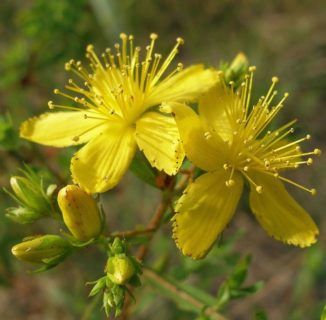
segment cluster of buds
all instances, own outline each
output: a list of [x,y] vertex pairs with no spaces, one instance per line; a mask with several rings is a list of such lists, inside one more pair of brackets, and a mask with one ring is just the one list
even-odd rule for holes
[[[66,239],[56,235],[46,235],[26,238],[20,243],[16,245],[12,248],[13,255],[19,259],[31,263],[41,265],[40,271],[46,270],[55,266],[62,261],[70,253],[74,247],[85,246],[91,241],[99,236],[102,230],[102,218],[96,202],[92,196],[76,185],[68,185],[60,190],[58,194],[58,204],[62,212],[62,217],[65,224],[72,236],[66,234]],[[11,218],[21,223],[31,222],[45,215],[52,208],[51,197],[55,187],[48,186],[48,193],[44,193],[42,182],[35,173],[27,167],[24,172],[24,177],[11,177],[11,185],[16,195],[11,195],[22,205],[18,208],[10,208]]]
[[140,281],[139,276],[142,272],[140,263],[133,257],[127,254],[127,245],[125,241],[118,238],[115,238],[113,242],[109,247],[109,257],[105,269],[105,276],[92,283],[94,286],[90,293],[90,297],[98,294],[101,290],[103,293],[103,306],[108,317],[110,312],[114,311],[116,316],[120,315],[124,304],[126,293],[131,291],[128,291],[127,286],[131,286],[136,287],[140,285]]
[[57,217],[56,209],[54,209],[53,194],[57,185],[51,184],[45,188],[43,178],[37,174],[29,167],[25,165],[24,169],[20,169],[21,175],[11,177],[10,184],[13,192],[6,191],[17,203],[18,207],[12,207],[7,209],[7,217],[8,217],[15,222],[23,224],[31,223],[41,218],[50,216]]

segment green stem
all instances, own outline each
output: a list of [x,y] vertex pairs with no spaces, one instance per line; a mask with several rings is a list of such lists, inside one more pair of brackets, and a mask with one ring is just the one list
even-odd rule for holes
[[143,270],[143,276],[150,280],[154,282],[159,286],[171,292],[171,295],[177,295],[181,299],[195,307],[200,313],[201,309],[205,315],[210,317],[210,319],[215,320],[228,320],[224,316],[220,314],[212,307],[207,306],[202,302],[187,292],[183,291],[178,287],[152,270],[148,268],[144,267]]
[[133,230],[119,231],[111,233],[110,236],[110,237],[129,238],[135,237],[141,235],[146,235],[150,236],[156,229],[152,228],[145,228],[147,229]]

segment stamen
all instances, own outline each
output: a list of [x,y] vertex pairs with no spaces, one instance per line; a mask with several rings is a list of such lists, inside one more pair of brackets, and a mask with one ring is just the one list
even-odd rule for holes
[[263,187],[259,185],[256,184],[243,170],[242,172],[244,175],[248,180],[255,188],[256,192],[260,194],[263,192]]
[[278,176],[277,178],[292,185],[297,187],[312,194],[313,195],[317,194],[315,189],[309,189],[291,180],[286,178],[279,175]]

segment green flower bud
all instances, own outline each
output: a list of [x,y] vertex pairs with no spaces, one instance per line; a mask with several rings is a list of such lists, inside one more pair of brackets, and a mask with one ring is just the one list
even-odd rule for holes
[[126,249],[126,243],[125,241],[120,239],[121,238],[116,237],[113,242],[111,246],[110,247],[112,255],[115,255],[125,253]]
[[58,198],[58,203],[62,212],[64,223],[75,238],[81,241],[87,241],[98,236],[101,232],[102,224],[100,213],[95,200],[86,191],[75,185],[68,185],[59,191]]
[[[7,216],[14,221],[22,224],[34,222],[36,220],[43,217],[51,215],[55,215],[52,205],[52,194],[56,187],[55,185],[50,185],[46,191],[44,188],[43,179],[35,173],[32,169],[25,165],[25,168],[20,170],[22,174],[21,176],[14,176],[10,178],[10,183],[13,193],[7,191],[12,198],[17,202],[19,206],[10,208],[7,209]],[[51,189],[51,193],[47,191]]]
[[241,52],[237,54],[237,55],[233,60],[230,65],[226,68],[225,73],[225,79],[227,84],[231,81],[235,82],[235,86],[236,85],[240,82],[247,72],[248,71],[249,63],[247,58],[245,54]]
[[50,264],[55,261],[63,260],[64,257],[69,253],[70,249],[70,244],[64,239],[59,236],[55,235],[46,235],[42,236],[31,238],[16,245],[12,249],[12,254],[17,258],[24,261],[37,264]]
[[125,284],[132,278],[136,271],[133,263],[130,258],[125,255],[126,254],[123,254],[115,256],[109,258],[107,262],[106,269],[107,275],[108,277],[114,284],[123,285]]

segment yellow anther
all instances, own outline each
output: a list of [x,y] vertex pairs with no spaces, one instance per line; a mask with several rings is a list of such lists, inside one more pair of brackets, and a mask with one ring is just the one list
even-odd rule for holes
[[87,45],[86,50],[88,52],[92,52],[94,50],[94,46],[92,44],[88,44],[90,45]]
[[59,90],[57,89],[55,89],[53,90],[54,94],[59,94]]
[[249,72],[253,72],[256,71],[256,66],[250,66],[249,68]]
[[206,140],[210,139],[212,137],[211,133],[207,131],[207,132],[204,133],[204,136]]
[[279,80],[279,78],[275,76],[273,78],[272,76],[272,81],[273,83],[277,83]]
[[257,186],[256,188],[256,192],[260,194],[263,192],[263,187],[261,186]]
[[312,196],[316,195],[317,192],[316,189],[313,188],[311,189],[310,190],[311,195],[314,195]]
[[123,39],[127,39],[127,35],[124,33],[120,33],[120,38]]
[[184,43],[184,39],[180,37],[179,36],[176,40],[178,44],[183,45]]
[[307,163],[308,166],[313,164],[313,159],[312,158],[308,158]]
[[307,140],[310,140],[311,139],[311,135],[309,134],[307,134],[306,137]]
[[232,179],[230,179],[225,182],[225,183],[227,187],[232,187],[235,183],[236,182]]
[[249,169],[249,168],[250,167],[246,166],[242,169],[247,172]]
[[285,99],[286,98],[290,95],[289,94],[287,91],[284,95]]
[[315,150],[313,151],[315,155],[321,155],[322,151],[321,153],[321,150],[316,148],[317,149],[313,149]]
[[150,39],[152,40],[156,40],[158,37],[159,36],[155,33],[151,33],[150,35]]
[[54,109],[54,106],[53,101],[49,101],[48,104],[49,109]]
[[225,163],[224,165],[223,163],[223,168],[224,170],[228,170],[229,166],[229,165]]

